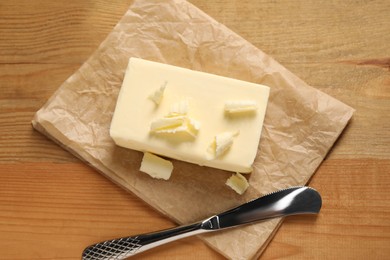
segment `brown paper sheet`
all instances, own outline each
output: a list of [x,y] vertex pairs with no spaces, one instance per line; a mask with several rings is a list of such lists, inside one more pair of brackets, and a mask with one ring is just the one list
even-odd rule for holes
[[[95,168],[117,184],[134,193],[155,208],[179,223],[190,223],[227,209],[269,192],[291,186],[306,184],[352,116],[353,109],[333,98],[309,86],[271,58],[242,38],[189,3],[181,0],[167,1],[136,1],[94,54],[69,78],[36,114],[33,123],[34,127]],[[155,180],[138,171],[142,153],[115,146],[109,135],[109,126],[128,59],[133,56],[271,86],[270,97],[258,153],[250,179],[251,186],[243,196],[237,195],[224,184],[230,173],[174,160],[175,169],[170,181]],[[280,224],[280,218],[239,228],[201,236],[207,243],[226,257],[234,259],[250,259],[260,254]]]

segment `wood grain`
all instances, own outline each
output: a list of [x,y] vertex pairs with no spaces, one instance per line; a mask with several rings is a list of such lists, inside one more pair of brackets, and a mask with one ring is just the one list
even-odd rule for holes
[[[265,259],[285,258],[364,259],[386,259],[390,253],[390,196],[388,190],[390,183],[390,90],[389,49],[390,35],[390,1],[237,1],[220,0],[216,1],[193,0],[192,3],[270,55],[311,85],[339,99],[356,109],[353,119],[309,184],[318,189],[324,198],[324,206],[318,218],[292,217],[286,220],[262,256]],[[126,193],[31,128],[30,122],[35,111],[39,109],[66,78],[70,76],[94,51],[126,11],[131,1],[88,1],[17,0],[0,2],[0,245],[1,259],[78,259],[83,248],[88,244],[120,235],[127,235],[170,227],[174,224],[131,194]],[[220,255],[211,250],[196,238],[187,238],[139,256],[138,259],[221,259]]]

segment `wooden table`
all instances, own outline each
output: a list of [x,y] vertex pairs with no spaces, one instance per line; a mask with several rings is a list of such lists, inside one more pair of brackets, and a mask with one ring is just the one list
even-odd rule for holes
[[[322,192],[323,208],[318,218],[291,217],[286,220],[262,256],[263,259],[285,258],[372,259],[388,259],[390,252],[390,119],[390,1],[257,1],[223,0],[217,1],[193,0],[192,3],[245,38],[270,55],[311,85],[343,101],[356,109],[353,119],[309,184]],[[103,40],[127,9],[131,1],[84,0],[80,1],[21,0],[0,2],[0,242],[0,259],[79,259],[82,249],[97,238],[105,239],[171,227],[175,224],[159,214],[134,196],[125,192],[46,138],[32,129],[30,122],[33,116],[65,79],[75,72]],[[188,238],[143,254],[138,259],[220,259],[223,258],[196,238]]]

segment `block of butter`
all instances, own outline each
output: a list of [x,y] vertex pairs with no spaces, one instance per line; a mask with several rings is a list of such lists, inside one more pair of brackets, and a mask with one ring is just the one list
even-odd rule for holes
[[252,171],[252,167],[258,147],[269,94],[269,87],[243,81],[136,58],[130,58],[122,86],[118,98],[110,129],[110,134],[116,144],[120,146],[144,152],[148,152],[196,164],[235,172],[248,173]]

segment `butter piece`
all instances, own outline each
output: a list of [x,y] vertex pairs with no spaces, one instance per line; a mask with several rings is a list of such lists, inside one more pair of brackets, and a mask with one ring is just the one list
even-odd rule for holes
[[225,112],[232,114],[235,113],[243,113],[256,112],[257,108],[256,102],[252,100],[241,100],[239,101],[229,101],[225,102]]
[[246,191],[249,186],[249,184],[247,180],[244,176],[239,173],[235,173],[226,181],[226,185],[228,186],[241,195]]
[[141,171],[148,174],[149,175],[154,178],[168,180],[170,177],[173,170],[173,164],[169,161],[150,153],[144,153],[144,155],[141,164],[140,171]]
[[167,82],[165,81],[161,86],[150,95],[149,96],[150,99],[158,105],[159,105],[163,97],[164,91],[166,87]]
[[[110,134],[116,144],[123,147],[141,151],[145,151],[188,162],[230,171],[245,173],[252,171],[252,167],[258,148],[269,92],[269,88],[265,86],[205,73],[131,57],[118,98],[110,129]],[[176,138],[177,134],[172,134],[167,138],[151,131],[151,123],[162,118],[166,118],[172,110],[174,105],[184,100],[188,102],[187,114],[183,115],[188,119],[187,128],[197,130],[195,138]],[[211,141],[220,133],[238,130],[240,134],[234,138],[233,145],[221,156],[210,159],[207,151]],[[226,116],[225,103],[230,100],[250,100],[256,102],[256,113],[252,113],[251,116]],[[163,99],[158,106],[148,100],[150,95],[165,81],[167,86],[163,92]]]
[[219,134],[215,136],[214,140],[211,145],[209,150],[213,155],[215,158],[221,156],[232,146],[234,137],[238,135],[238,131],[234,132],[224,132]]
[[176,117],[167,117],[161,118],[154,120],[151,124],[150,131],[154,132],[158,132],[160,130],[169,129],[173,129],[179,127],[183,125],[187,122],[187,117],[183,116],[180,116]]
[[176,117],[167,117],[159,119],[156,120],[152,122],[150,131],[154,133],[161,134],[188,134],[194,138],[197,134],[200,128],[200,123],[193,119],[189,118],[186,116],[178,116]]
[[184,122],[184,124],[174,128],[170,128],[162,129],[154,131],[155,133],[160,134],[187,134],[193,137],[194,137],[197,135],[198,129],[194,127],[191,123],[193,121],[189,120]]
[[187,114],[189,109],[189,105],[187,100],[183,100],[185,101],[181,101],[172,105],[170,109],[169,114],[168,113],[167,117],[173,117],[185,115]]

